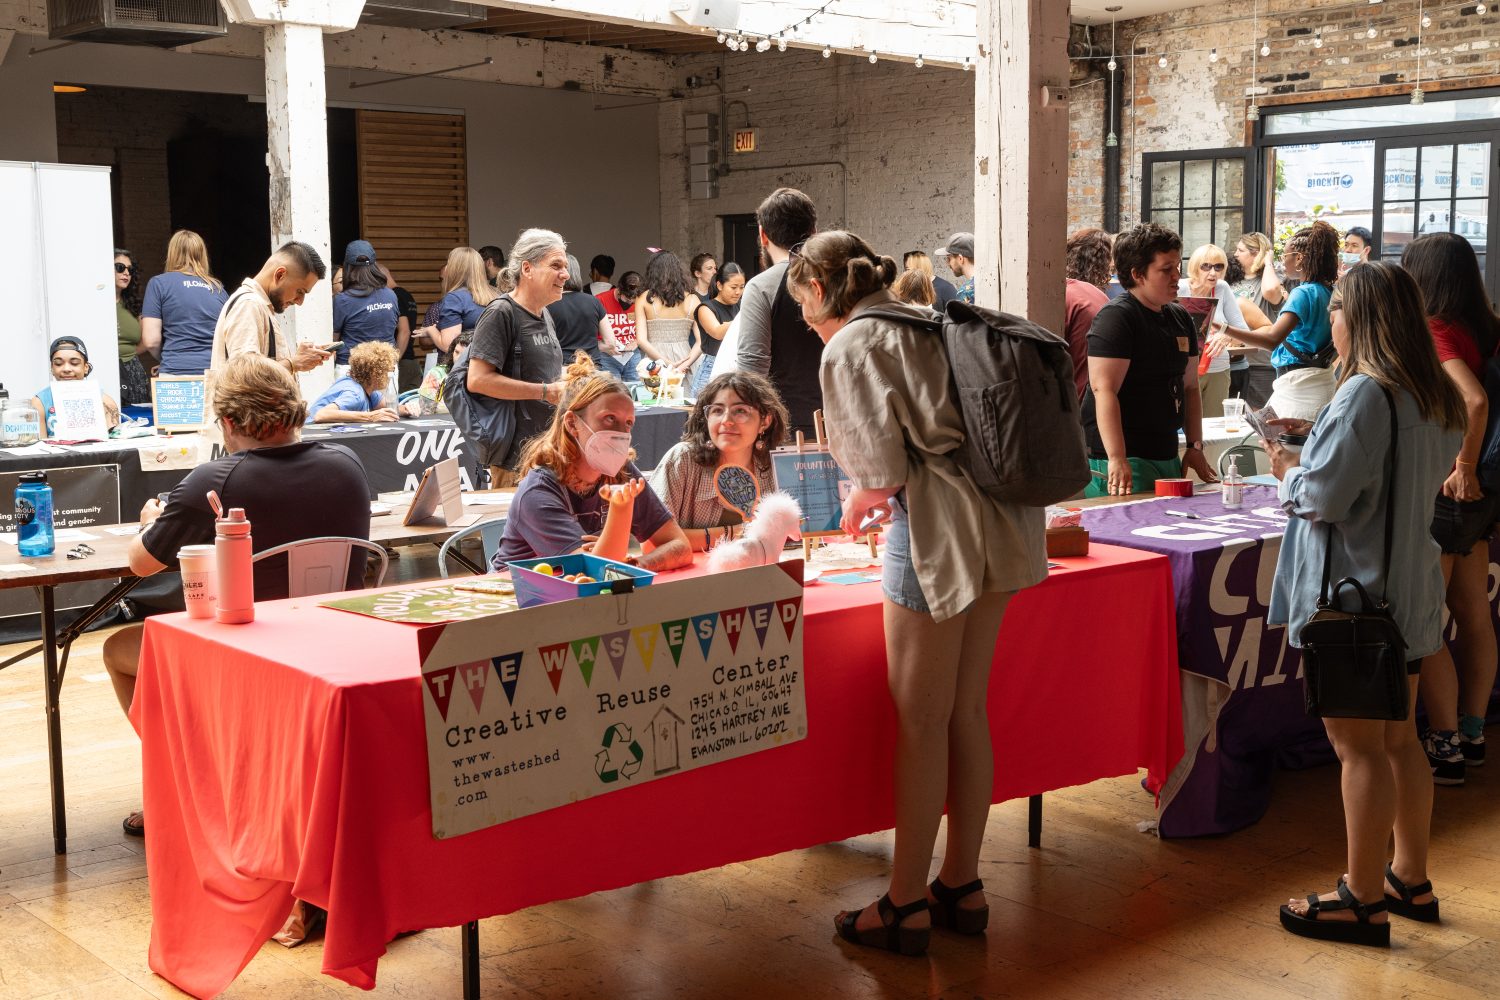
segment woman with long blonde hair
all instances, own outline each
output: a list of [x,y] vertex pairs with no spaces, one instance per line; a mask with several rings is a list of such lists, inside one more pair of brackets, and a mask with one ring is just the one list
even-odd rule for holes
[[505,532],[492,564],[497,569],[514,560],[556,557],[585,552],[616,560],[626,560],[631,537],[640,543],[643,554],[631,560],[648,569],[667,570],[690,563],[693,554],[684,532],[631,463],[630,431],[635,421],[635,405],[627,387],[614,376],[596,369],[587,355],[579,351],[562,376],[560,399],[548,429],[525,445],[520,464],[521,480],[510,509]]
[[141,313],[142,351],[160,355],[160,373],[166,375],[201,375],[210,365],[214,330],[228,295],[221,281],[212,273],[205,241],[195,232],[184,229],[174,233],[169,242],[165,272],[152,278],[148,284]]
[[437,304],[435,322],[415,332],[429,337],[438,350],[448,352],[461,332],[474,329],[482,312],[497,296],[496,290],[489,283],[483,260],[478,251],[470,247],[457,247],[450,251],[442,272],[444,294]]
[[[1266,440],[1281,505],[1290,516],[1276,570],[1267,622],[1287,626],[1290,644],[1301,647],[1304,624],[1320,605],[1324,581],[1354,578],[1371,597],[1386,604],[1403,639],[1410,699],[1414,703],[1422,659],[1442,647],[1443,578],[1439,546],[1430,533],[1435,498],[1458,454],[1466,421],[1463,399],[1439,364],[1417,284],[1400,266],[1385,262],[1355,265],[1339,282],[1329,305],[1329,329],[1340,360],[1334,397],[1313,423],[1283,418],[1272,423],[1310,435],[1300,455]],[[1347,875],[1332,892],[1291,900],[1281,908],[1280,921],[1292,933],[1318,939],[1387,946],[1391,937],[1387,913],[1429,923],[1440,917],[1426,869],[1434,782],[1410,712],[1405,719],[1323,718],[1340,763],[1347,839]],[[1360,599],[1345,589],[1345,610]],[[1387,865],[1387,848],[1394,836],[1394,857]]]

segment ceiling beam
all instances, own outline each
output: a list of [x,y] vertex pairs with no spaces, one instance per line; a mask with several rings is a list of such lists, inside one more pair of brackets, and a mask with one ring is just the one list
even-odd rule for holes
[[[827,46],[846,53],[878,52],[881,57],[910,60],[920,56],[927,62],[957,66],[977,58],[974,0],[839,0],[796,35],[786,34],[787,47],[817,50]],[[591,21],[664,30],[713,39],[717,29],[696,27],[685,20],[695,7],[689,0],[481,0],[485,5],[503,9],[586,19]],[[817,11],[824,0],[740,0],[738,21],[734,28],[750,39],[773,36]]]

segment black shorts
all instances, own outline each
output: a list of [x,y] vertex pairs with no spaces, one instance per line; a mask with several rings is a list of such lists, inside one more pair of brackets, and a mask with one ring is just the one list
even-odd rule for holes
[[1477,542],[1493,538],[1495,522],[1500,515],[1500,494],[1488,495],[1477,501],[1460,502],[1441,495],[1436,498],[1431,533],[1445,555],[1468,556]]

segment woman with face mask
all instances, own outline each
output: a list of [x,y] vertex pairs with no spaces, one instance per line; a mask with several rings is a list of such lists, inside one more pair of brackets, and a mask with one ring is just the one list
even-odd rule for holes
[[692,562],[691,548],[683,531],[631,463],[630,432],[635,420],[635,407],[627,388],[614,376],[597,370],[586,354],[579,352],[562,377],[561,396],[549,428],[527,444],[520,462],[521,479],[493,565],[498,571],[509,561],[560,556],[584,552],[615,560],[626,560],[631,537],[641,543],[642,555],[629,560],[649,570],[669,570]]

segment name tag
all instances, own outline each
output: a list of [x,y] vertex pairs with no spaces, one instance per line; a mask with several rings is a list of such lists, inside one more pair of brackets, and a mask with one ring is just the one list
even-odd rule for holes
[[1185,354],[1189,353],[1189,339],[1186,337],[1177,337],[1177,347],[1179,351]]

